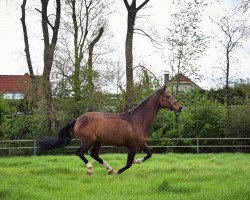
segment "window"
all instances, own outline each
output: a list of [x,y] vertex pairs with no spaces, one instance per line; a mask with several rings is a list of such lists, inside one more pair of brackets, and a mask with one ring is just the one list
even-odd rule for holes
[[13,100],[14,99],[23,99],[24,97],[25,96],[21,93],[15,93],[14,96]]
[[13,93],[7,93],[3,95],[3,99],[13,99]]
[[3,95],[3,99],[23,99],[24,97],[25,96],[21,93],[7,93]]

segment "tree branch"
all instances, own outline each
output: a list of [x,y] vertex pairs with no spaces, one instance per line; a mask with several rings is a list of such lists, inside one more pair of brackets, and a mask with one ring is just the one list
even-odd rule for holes
[[89,47],[89,56],[88,61],[87,63],[90,68],[92,68],[92,61],[93,53],[93,49],[95,45],[99,40],[101,37],[103,33],[104,29],[105,28],[101,27],[98,34],[90,44]]
[[49,45],[49,34],[48,27],[47,16],[47,12],[48,0],[45,1],[41,0],[42,8],[42,26],[44,41],[45,46]]
[[51,28],[53,31],[54,29],[54,28],[52,24],[50,22],[47,15],[44,15],[43,12],[36,8],[35,9],[35,10],[42,14],[45,18],[46,18],[47,22]]
[[20,19],[22,24],[24,39],[25,48],[24,50],[26,55],[26,59],[30,75],[32,80],[34,79],[34,75],[33,68],[31,60],[30,52],[29,47],[29,43],[27,30],[26,23],[26,14],[25,10],[26,6],[26,1],[28,0],[23,0],[23,4],[21,6],[22,13],[22,17]]
[[127,0],[123,0],[125,5],[127,9],[128,11],[130,7]]
[[140,64],[133,68],[134,71],[136,68],[141,68],[145,70],[146,71],[148,71],[152,76],[153,74],[153,76],[157,82],[159,86],[159,81],[157,77],[156,77],[154,73],[147,68]]
[[150,1],[148,0],[146,0],[135,10],[138,11],[143,7]]
[[[149,38],[151,42],[154,46],[155,47],[159,49],[161,48],[155,45],[157,45],[161,46],[158,41],[157,41],[154,39],[148,34],[143,30],[138,28],[136,28],[135,27],[134,32],[134,33],[138,33],[137,34],[145,36]],[[136,32],[135,32],[135,31],[139,31],[142,33]]]
[[56,12],[56,16],[54,25],[53,34],[51,42],[51,44],[55,45],[57,41],[59,28],[60,24],[61,10],[61,4],[60,0],[56,0],[56,6],[57,4]]

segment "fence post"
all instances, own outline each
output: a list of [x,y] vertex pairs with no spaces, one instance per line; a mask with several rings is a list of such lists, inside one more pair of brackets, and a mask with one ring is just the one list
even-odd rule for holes
[[196,149],[198,155],[199,153],[199,140],[200,139],[196,138]]
[[34,140],[34,148],[33,155],[36,156],[36,148],[37,144],[36,146],[36,140]]

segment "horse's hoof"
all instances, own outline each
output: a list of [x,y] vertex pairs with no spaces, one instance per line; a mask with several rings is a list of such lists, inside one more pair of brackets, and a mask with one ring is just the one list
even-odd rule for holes
[[88,172],[87,170],[87,175],[90,176],[94,173],[91,172]]
[[113,169],[107,172],[109,173],[107,174],[112,175],[117,174],[118,171],[117,170],[113,170]]
[[87,175],[92,175],[93,171],[93,166],[89,161],[86,165],[87,169]]

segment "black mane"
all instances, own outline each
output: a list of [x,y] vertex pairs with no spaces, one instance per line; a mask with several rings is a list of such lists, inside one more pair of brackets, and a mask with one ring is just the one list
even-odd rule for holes
[[129,119],[127,120],[131,119],[131,118],[135,112],[136,112],[145,106],[145,105],[155,94],[159,94],[162,90],[162,88],[159,89],[151,95],[147,97],[143,100],[136,106],[133,108],[122,113],[119,113],[118,115],[125,119]]

